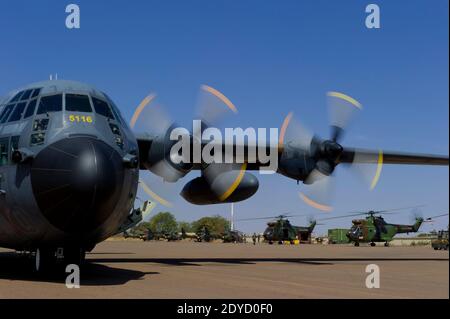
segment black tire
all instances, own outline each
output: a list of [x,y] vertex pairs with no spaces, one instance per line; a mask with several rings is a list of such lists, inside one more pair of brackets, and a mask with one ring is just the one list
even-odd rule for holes
[[377,245],[373,242],[371,242],[370,245],[371,247],[375,247]]
[[389,247],[389,243],[387,242],[385,242],[384,245],[385,247]]
[[359,247],[360,243],[359,245],[359,242],[355,242],[354,245],[355,247]]
[[37,248],[32,254],[32,269],[34,273],[42,274],[47,273],[54,268],[56,260],[55,254],[55,250],[54,249],[44,248]]

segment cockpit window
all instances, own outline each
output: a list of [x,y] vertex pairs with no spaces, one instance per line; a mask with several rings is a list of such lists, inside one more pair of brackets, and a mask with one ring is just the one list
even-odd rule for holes
[[92,97],[92,99],[96,113],[97,113],[111,119],[114,119],[114,117],[111,111],[109,106],[106,102],[101,100],[94,97]]
[[33,98],[39,95],[39,94],[41,90],[41,88],[36,88],[38,89],[34,89],[33,93],[31,95],[32,99]]
[[30,90],[28,90],[24,91],[24,92],[20,99],[21,101],[29,99],[30,96],[33,91],[31,88]]
[[24,119],[25,119],[33,115],[34,114],[37,102],[37,99],[32,99],[28,104],[25,114]]
[[25,91],[20,91],[22,92],[17,93],[10,102],[14,102],[18,101],[20,97],[21,97],[24,92]]
[[11,116],[8,121],[8,122],[12,122],[17,121],[21,119],[25,109],[26,103],[27,102],[22,102],[17,104]]
[[0,117],[0,123],[5,123],[12,111],[14,107],[14,104],[9,104],[11,105],[7,105],[3,111]]
[[90,104],[89,97],[86,95],[74,94],[66,94],[66,111],[79,112],[92,112],[92,109]]
[[38,109],[37,114],[40,114],[52,112],[57,112],[62,111],[62,94],[55,94],[57,95],[53,95],[41,97]]

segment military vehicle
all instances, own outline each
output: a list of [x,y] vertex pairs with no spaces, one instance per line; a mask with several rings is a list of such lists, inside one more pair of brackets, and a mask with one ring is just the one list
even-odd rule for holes
[[437,238],[433,239],[431,243],[432,248],[436,250],[448,250],[449,248],[449,231],[447,230],[440,230],[438,233],[438,234]]
[[196,241],[199,242],[210,242],[213,238],[209,230],[205,225],[202,229],[197,232],[196,233],[197,236]]
[[228,231],[227,231],[223,234],[222,239],[224,243],[243,243],[245,239],[245,237],[244,233],[241,232],[236,230],[230,230]]
[[328,232],[328,243],[331,244],[345,244],[350,243],[350,241],[347,235],[349,231],[349,229],[345,229],[338,228],[334,229],[329,229]]
[[[149,170],[168,182],[176,182],[193,170],[199,170],[201,174],[186,184],[180,194],[189,202],[200,205],[238,202],[250,198],[258,189],[258,178],[247,171],[263,169],[268,164],[264,158],[248,158],[249,144],[234,142],[231,149],[242,148],[245,154],[244,165],[233,151],[231,164],[180,161],[169,153],[176,141],[170,139],[174,123],[155,134],[134,134],[116,105],[106,93],[90,85],[73,81],[55,80],[30,84],[9,93],[0,103],[0,246],[31,253],[34,270],[40,271],[54,264],[57,256],[67,264],[81,264],[86,251],[90,251],[100,242],[115,234],[134,210],[140,170]],[[275,148],[264,145],[258,146],[278,153],[278,172],[298,182],[302,181],[311,187],[330,178],[337,166],[365,163],[380,166],[380,159],[385,164],[449,165],[449,157],[368,150],[345,147],[340,144],[347,122],[339,111],[331,122],[332,135],[327,140],[308,134],[294,136],[290,141],[283,133]],[[208,140],[196,140],[193,132],[184,134],[191,149],[209,147]],[[356,110],[361,107],[346,95],[334,92],[334,97],[344,102],[348,101],[351,108]],[[132,118],[132,124],[148,102],[148,97],[138,107]],[[282,127],[284,133],[289,122],[287,118]],[[314,204],[314,199],[303,197],[309,203]]]
[[[372,246],[376,246],[376,242],[383,242],[385,247],[389,246],[389,243],[397,233],[410,233],[417,232],[422,224],[425,220],[423,217],[416,216],[414,224],[410,225],[393,224],[387,223],[381,215],[381,213],[390,214],[394,211],[407,209],[412,207],[408,207],[406,208],[401,208],[376,211],[360,212],[356,212],[348,215],[331,217],[329,218],[321,219],[321,221],[328,220],[351,217],[354,216],[367,215],[365,219],[356,219],[352,220],[352,226],[348,231],[346,235],[351,243],[352,241],[356,247],[363,243],[368,243]],[[427,218],[429,220],[434,217]]]
[[296,217],[307,216],[305,215],[279,215],[277,216],[266,217],[256,218],[240,219],[236,221],[249,221],[258,220],[273,219],[273,221],[269,221],[263,235],[264,240],[270,244],[272,244],[275,242],[281,244],[285,242],[293,243],[296,241],[306,243],[311,243],[311,235],[317,223],[311,218],[309,226],[293,226],[287,218],[290,217]]

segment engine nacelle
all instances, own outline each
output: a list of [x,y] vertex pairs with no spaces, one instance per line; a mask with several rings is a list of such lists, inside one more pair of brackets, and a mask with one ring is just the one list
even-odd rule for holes
[[158,137],[151,142],[151,145],[148,150],[147,156],[141,165],[155,174],[163,178],[164,181],[171,182],[175,182],[189,173],[192,168],[192,163],[186,163],[182,162],[178,163],[174,162],[176,156],[181,158],[181,154],[171,154],[171,148],[178,141],[173,141],[166,137]]
[[278,172],[285,176],[293,179],[298,181],[301,180],[305,180],[307,177],[315,167],[316,163],[314,159],[309,156],[306,152],[288,144],[286,144],[282,153],[279,159],[278,168]]
[[252,173],[245,173],[240,182],[231,194],[225,198],[224,198],[213,189],[218,185],[228,185],[232,186],[236,175],[231,172],[225,172],[214,178],[214,181],[211,186],[204,177],[197,177],[186,184],[180,194],[184,199],[193,204],[200,205],[204,205],[226,203],[237,202],[245,200],[255,194],[258,189],[259,185],[258,179]]

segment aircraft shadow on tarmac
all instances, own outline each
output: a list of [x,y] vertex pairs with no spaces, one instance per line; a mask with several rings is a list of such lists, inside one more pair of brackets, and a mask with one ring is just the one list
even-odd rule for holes
[[156,263],[177,266],[203,266],[202,264],[208,263],[227,264],[254,264],[268,262],[291,263],[314,265],[331,265],[342,262],[367,262],[392,261],[396,262],[409,261],[443,261],[448,262],[448,258],[92,258],[88,261],[96,263]]
[[[95,257],[95,255],[103,255],[98,253],[90,254],[83,269],[83,276],[81,284],[86,286],[109,285],[122,285],[130,281],[143,279],[145,275],[158,275],[160,272],[147,272],[111,267],[103,264],[140,263],[144,264],[153,263],[174,266],[205,266],[205,264],[211,264],[247,265],[270,262],[285,263],[291,263],[320,266],[321,265],[332,265],[336,263],[347,262],[364,262],[391,261],[395,262],[422,261],[435,261],[448,262],[448,258],[103,258]],[[22,280],[47,282],[64,283],[65,279],[65,275],[62,268],[59,272],[46,275],[36,275],[31,272],[30,260],[24,257],[11,252],[0,253],[0,280],[4,279],[9,280]]]
[[[8,252],[6,253],[0,253],[0,279],[11,280],[34,281],[60,283],[64,283],[66,275],[63,268],[56,268],[56,271],[45,275],[39,275],[32,273],[31,269],[30,260],[24,256],[20,256],[14,253]],[[144,275],[156,275],[160,273],[156,272],[145,272],[133,270],[117,268],[113,268],[108,266],[89,262],[87,262],[82,269],[83,273],[81,284],[85,286],[112,285],[122,285],[130,281],[143,279]]]

